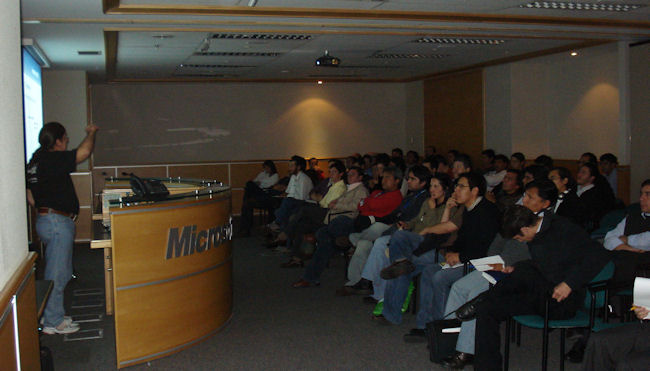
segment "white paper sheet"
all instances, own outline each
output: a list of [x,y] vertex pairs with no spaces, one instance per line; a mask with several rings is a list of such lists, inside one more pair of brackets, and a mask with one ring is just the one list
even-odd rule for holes
[[443,270],[444,269],[449,269],[454,268],[461,267],[465,264],[463,263],[458,263],[452,266],[451,266],[445,262],[440,264]]
[[492,270],[491,264],[500,264],[505,265],[505,263],[499,254],[494,256],[491,256],[478,259],[473,259],[469,262],[474,266],[476,270],[485,271]]
[[[650,309],[650,278],[636,277],[634,284],[633,295],[633,306],[642,306]],[[650,319],[650,313],[644,318],[645,319]]]

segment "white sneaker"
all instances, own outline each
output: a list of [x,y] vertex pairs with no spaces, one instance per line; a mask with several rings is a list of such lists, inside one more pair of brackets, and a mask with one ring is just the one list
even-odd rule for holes
[[71,323],[68,323],[64,320],[59,326],[55,327],[44,327],[42,331],[45,334],[51,335],[58,334],[68,334],[77,332],[80,329],[78,325],[76,326],[71,325]]
[[[80,326],[77,322],[73,322],[72,317],[70,316],[64,316],[64,320],[62,320],[70,326],[75,327],[80,327]],[[45,318],[41,317],[40,322],[41,325],[44,325],[44,319]]]

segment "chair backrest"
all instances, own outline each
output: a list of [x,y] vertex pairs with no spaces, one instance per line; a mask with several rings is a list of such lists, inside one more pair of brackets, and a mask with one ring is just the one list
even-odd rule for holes
[[[602,281],[606,281],[612,278],[614,273],[615,266],[613,262],[609,261],[602,269],[590,282],[592,283]],[[595,300],[595,308],[602,308],[605,304],[605,291],[600,291],[596,293]],[[584,304],[585,308],[589,310],[591,306],[591,295],[587,293]]]

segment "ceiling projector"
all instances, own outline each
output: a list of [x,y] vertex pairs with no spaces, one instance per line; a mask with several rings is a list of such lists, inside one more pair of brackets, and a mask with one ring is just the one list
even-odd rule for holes
[[330,56],[327,50],[326,50],[324,55],[316,59],[315,64],[316,66],[329,67],[338,67],[341,61],[338,57]]

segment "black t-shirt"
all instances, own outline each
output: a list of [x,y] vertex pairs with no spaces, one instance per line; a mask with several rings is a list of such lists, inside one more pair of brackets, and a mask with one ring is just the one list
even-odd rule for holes
[[46,207],[65,212],[78,214],[79,210],[79,202],[69,173],[76,171],[76,155],[77,149],[70,151],[62,151],[42,152],[38,161],[30,166],[27,170],[27,187],[31,190],[35,200],[36,207]]

